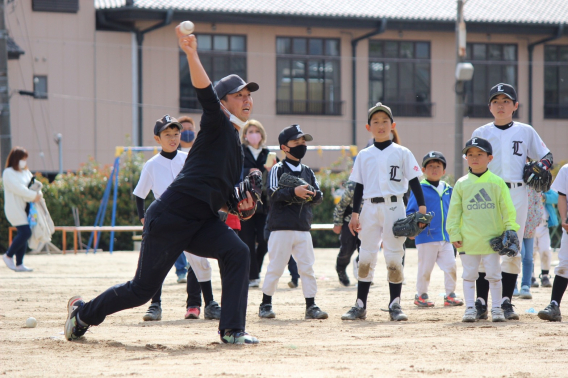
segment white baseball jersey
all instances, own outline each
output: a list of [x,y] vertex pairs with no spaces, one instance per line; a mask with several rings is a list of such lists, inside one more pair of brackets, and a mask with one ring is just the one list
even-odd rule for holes
[[420,167],[411,151],[406,147],[393,143],[383,150],[378,149],[373,145],[360,151],[357,157],[351,174],[349,180],[362,184],[364,186],[363,199],[368,199],[376,197],[396,196],[400,196],[406,193],[408,189],[408,181],[421,176],[422,174]]
[[[559,264],[555,269],[555,274],[568,279],[568,233],[562,228],[562,236],[560,249],[558,253]],[[566,164],[559,171],[552,185],[551,189],[563,194],[568,195],[568,164]],[[560,222],[566,222],[566,214],[560,214]],[[568,202],[568,197],[563,198],[559,195],[559,201],[564,200]]]
[[565,195],[568,195],[568,164],[565,164],[559,171],[554,181],[551,186],[551,189],[559,193],[561,193]]
[[489,123],[476,129],[472,134],[472,138],[479,137],[486,139],[491,143],[493,151],[493,160],[489,163],[488,167],[490,171],[502,178],[506,182],[519,183],[523,183],[523,170],[527,157],[536,160],[540,160],[550,152],[534,128],[529,125],[517,122],[514,122],[512,126],[506,130],[502,130],[496,127],[493,123]]
[[188,154],[178,150],[176,156],[171,160],[166,158],[160,154],[157,154],[146,162],[142,170],[139,181],[134,190],[133,194],[140,198],[146,198],[151,189],[152,190],[156,199],[158,199],[169,186],[182,169]]

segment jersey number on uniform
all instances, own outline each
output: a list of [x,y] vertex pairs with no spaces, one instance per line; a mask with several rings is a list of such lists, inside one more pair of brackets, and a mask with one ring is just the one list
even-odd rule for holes
[[397,169],[401,168],[398,166],[389,166],[391,167],[390,174],[390,180],[392,181],[399,182],[402,180],[396,178],[397,173]]
[[513,151],[513,155],[519,156],[523,156],[522,155],[519,151],[520,144],[524,142],[520,141],[513,141],[513,148],[512,146]]

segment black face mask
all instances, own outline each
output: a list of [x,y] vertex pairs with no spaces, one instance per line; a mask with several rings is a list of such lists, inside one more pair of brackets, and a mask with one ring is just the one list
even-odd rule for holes
[[302,159],[305,155],[307,150],[307,146],[305,145],[297,145],[299,146],[291,147],[289,153],[294,157],[298,159]]

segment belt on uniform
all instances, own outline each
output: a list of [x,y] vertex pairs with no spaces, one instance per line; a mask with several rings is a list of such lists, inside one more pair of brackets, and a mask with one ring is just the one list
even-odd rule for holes
[[[382,203],[386,202],[386,199],[383,197],[375,197],[370,199],[371,203]],[[390,199],[391,202],[397,202],[397,197],[395,196],[391,196]]]
[[509,189],[518,187],[522,187],[523,185],[523,183],[514,183],[506,182],[506,184]]

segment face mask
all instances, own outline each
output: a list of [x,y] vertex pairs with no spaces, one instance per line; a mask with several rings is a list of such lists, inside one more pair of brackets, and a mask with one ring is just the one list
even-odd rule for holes
[[20,160],[19,163],[19,168],[21,169],[25,169],[27,166],[27,161],[25,160]]
[[247,134],[246,139],[249,143],[250,145],[255,146],[259,144],[262,138],[260,133],[253,133],[251,134]]
[[248,119],[246,122],[241,120],[237,117],[231,113],[230,113],[226,107],[221,104],[221,105],[225,111],[229,114],[230,117],[229,118],[230,122],[242,128],[246,127],[248,124]]
[[307,146],[305,145],[297,145],[299,146],[291,147],[289,152],[292,156],[298,159],[302,159],[304,157],[307,150]]
[[193,141],[195,137],[195,135],[194,131],[190,130],[186,130],[181,133],[181,141],[189,143]]

